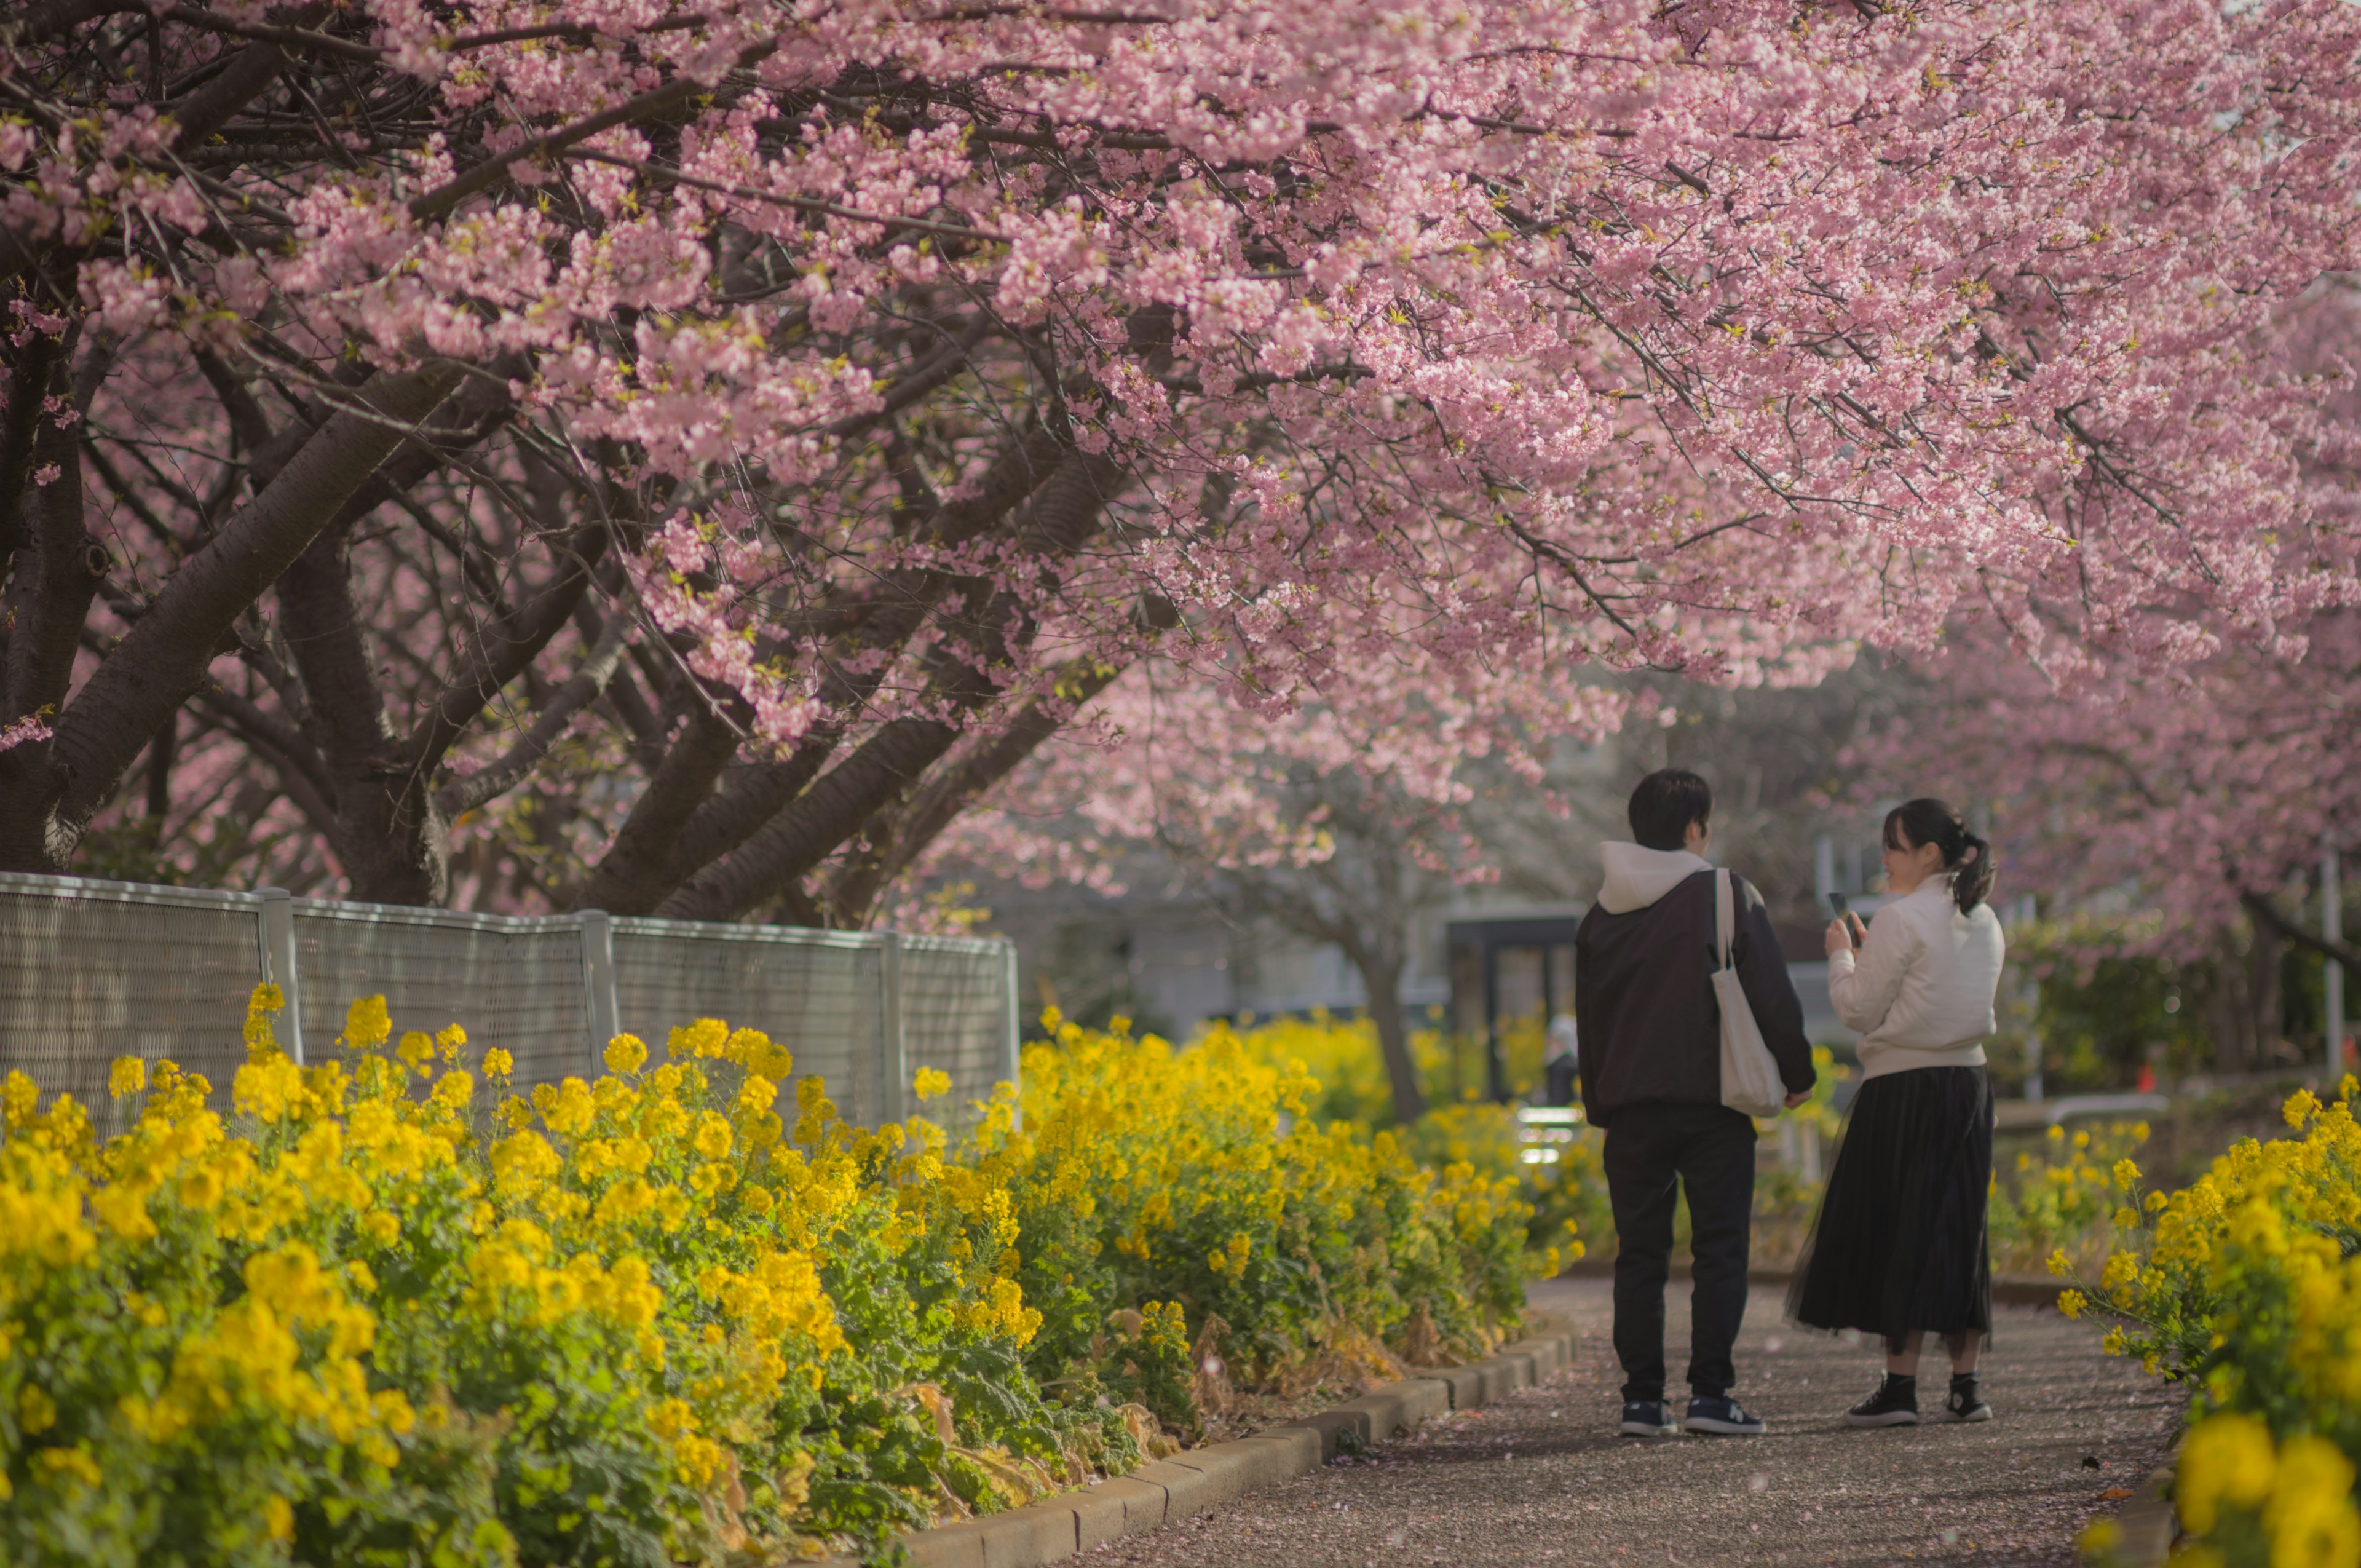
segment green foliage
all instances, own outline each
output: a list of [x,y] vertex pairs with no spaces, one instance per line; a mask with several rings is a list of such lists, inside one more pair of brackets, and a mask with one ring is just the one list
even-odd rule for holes
[[[126,1058],[114,1074],[134,1130],[102,1145],[82,1108],[12,1075],[0,1095],[0,1561],[30,1568],[719,1568],[847,1552],[890,1555],[896,1535],[1123,1471],[1199,1430],[1200,1350],[1222,1345],[1241,1382],[1382,1340],[1481,1351],[1521,1310],[1526,1213],[1510,1183],[1418,1167],[1393,1139],[1305,1118],[1306,1080],[1257,1068],[1232,1045],[1176,1056],[1159,1042],[1071,1031],[1029,1055],[1026,1125],[1005,1087],[961,1151],[923,1118],[869,1131],[839,1121],[817,1079],[799,1080],[791,1120],[775,1108],[793,1062],[763,1036],[707,1020],[674,1034],[661,1067],[628,1035],[609,1046],[606,1075],[478,1105],[476,1084],[506,1079],[502,1052],[470,1060],[462,1031],[390,1040],[382,998],[355,1005],[340,1058],[299,1068],[272,1047],[264,987],[225,1121],[202,1080]],[[921,1072],[922,1100],[948,1081]]]
[[2010,963],[2034,977],[2037,992],[2036,1014],[2029,1025],[2041,1032],[2045,1091],[2050,1094],[2126,1086],[2135,1080],[2152,1047],[2161,1046],[2174,1070],[2189,1070],[2213,1062],[2213,1047],[2202,1004],[2213,981],[2207,966],[2175,961],[2138,950],[2136,929],[2082,922],[2069,927],[2047,922],[2010,929]]
[[[2286,1102],[2285,1121],[2299,1136],[2235,1144],[2200,1180],[2176,1192],[2139,1194],[2137,1171],[2127,1159],[2116,1167],[2116,1243],[2092,1281],[2060,1298],[2070,1313],[2094,1310],[2118,1318],[2106,1346],[2191,1387],[2191,1428],[2185,1437],[2176,1495],[2192,1568],[2258,1568],[2361,1563],[2361,1516],[2352,1494],[2361,1447],[2361,1259],[2346,1240],[2361,1230],[2361,1132],[2351,1113],[2355,1080],[2347,1077],[2340,1102],[2325,1108],[2307,1091]],[[2109,1560],[2116,1542],[2103,1531],[2086,1543],[2094,1559]],[[2061,1276],[2078,1272],[2062,1254],[2052,1264]]]

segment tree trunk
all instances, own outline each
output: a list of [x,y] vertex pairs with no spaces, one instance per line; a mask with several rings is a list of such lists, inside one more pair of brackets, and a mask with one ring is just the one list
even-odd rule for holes
[[[357,406],[335,413],[261,489],[170,576],[124,637],[108,652],[58,718],[48,776],[10,786],[2,817],[38,817],[43,840],[58,861],[69,856],[88,823],[169,717],[195,691],[241,615],[280,577],[417,424],[432,414],[461,376],[456,362],[432,361],[410,371],[377,374],[357,394]],[[0,858],[21,859],[14,845],[5,845]],[[33,751],[21,745],[0,758]]]
[[2258,1065],[2268,1068],[2280,1066],[2293,1055],[2286,1047],[2283,990],[2280,981],[2281,961],[2287,946],[2277,931],[2257,924],[2247,959],[2247,998]]
[[1427,1107],[1410,1043],[1407,1017],[1399,994],[1403,961],[1400,957],[1356,955],[1367,995],[1367,1010],[1378,1035],[1380,1052],[1388,1073],[1397,1123],[1406,1126],[1422,1116]]

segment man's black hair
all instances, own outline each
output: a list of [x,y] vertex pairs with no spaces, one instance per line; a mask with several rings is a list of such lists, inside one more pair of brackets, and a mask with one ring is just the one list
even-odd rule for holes
[[1692,821],[1703,826],[1708,823],[1713,804],[1710,787],[1701,776],[1687,770],[1668,768],[1653,773],[1642,780],[1630,799],[1628,814],[1634,838],[1641,846],[1657,850],[1678,850],[1686,848],[1686,829]]

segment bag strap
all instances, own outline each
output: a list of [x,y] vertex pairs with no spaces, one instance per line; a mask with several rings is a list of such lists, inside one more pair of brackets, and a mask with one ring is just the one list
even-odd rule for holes
[[1716,945],[1719,970],[1730,969],[1734,923],[1732,874],[1726,867],[1716,871]]

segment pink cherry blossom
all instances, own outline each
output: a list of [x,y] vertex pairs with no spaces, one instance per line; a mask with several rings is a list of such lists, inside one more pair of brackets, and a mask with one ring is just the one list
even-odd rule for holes
[[[851,1],[698,9],[663,0],[366,0],[328,11],[42,1],[0,41],[0,284],[9,301],[6,542],[28,599],[12,621],[0,724],[54,714],[0,765],[0,864],[60,868],[129,811],[159,808],[181,841],[373,898],[860,921],[981,799],[1049,771],[1140,745],[1150,723],[1378,773],[1444,806],[1456,756],[1597,731],[1627,717],[1597,674],[1651,666],[1735,685],[1808,680],[1864,647],[1990,649],[1993,674],[2089,692],[2302,661],[2356,589],[2352,533],[2329,478],[2335,378],[2291,335],[2321,280],[2354,269],[2361,13],[2335,0],[2070,7],[1989,0],[1891,8],[1807,4],[1161,5],[1132,13]],[[1301,829],[1238,809],[1234,854],[1297,855]],[[1252,740],[1253,727],[1304,714],[1301,741]],[[1090,807],[1137,818],[1145,782]]]

